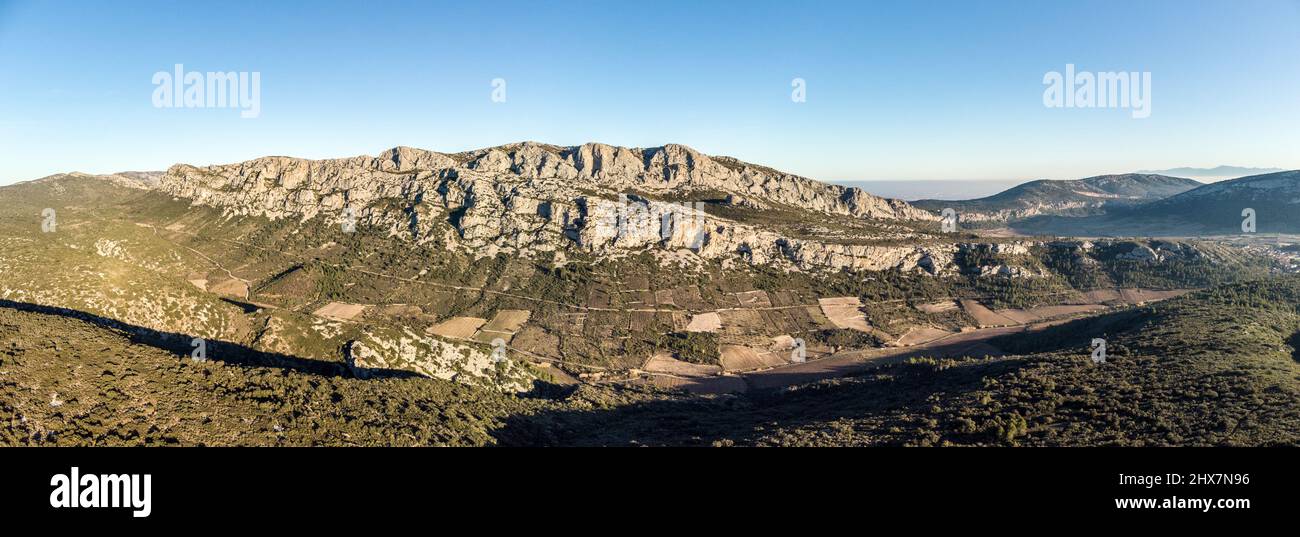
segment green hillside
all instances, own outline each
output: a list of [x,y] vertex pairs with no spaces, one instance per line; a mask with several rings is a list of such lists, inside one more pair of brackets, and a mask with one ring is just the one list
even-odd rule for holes
[[[361,380],[339,370],[288,363],[261,364],[237,360],[200,362],[110,327],[57,314],[0,308],[0,445],[37,445],[815,445],[1293,445],[1300,440],[1300,350],[1300,277],[1227,285],[1171,301],[1076,322],[1029,337],[999,342],[1015,356],[942,360],[919,359],[874,369],[852,377],[776,391],[724,396],[693,396],[666,391],[598,384],[520,396],[434,379],[399,376]],[[1091,361],[1088,343],[1094,336],[1108,339],[1109,359],[1102,365]]]

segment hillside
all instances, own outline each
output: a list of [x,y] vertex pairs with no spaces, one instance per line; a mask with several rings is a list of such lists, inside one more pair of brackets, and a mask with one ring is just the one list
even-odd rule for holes
[[501,426],[503,417],[529,409],[530,401],[446,381],[416,377],[362,380],[343,373],[341,368],[296,366],[287,362],[264,363],[218,360],[192,362],[187,349],[181,352],[130,331],[53,312],[24,311],[0,303],[0,445],[64,446],[87,445],[110,446],[445,445],[479,445],[495,443],[489,432]]
[[1253,208],[1256,214],[1257,232],[1292,232],[1300,230],[1300,171],[1285,171],[1247,177],[1205,185],[1182,194],[1143,206],[1140,217],[1181,219],[1193,225],[1201,225],[1208,233],[1241,233],[1242,209]]
[[951,207],[957,211],[961,220],[971,222],[1003,222],[1043,215],[1071,215],[1076,216],[1102,213],[1110,209],[1140,204],[1169,197],[1198,187],[1202,184],[1190,179],[1148,174],[1123,174],[1099,176],[1073,180],[1044,180],[1030,181],[989,197],[962,201],[924,200],[913,202],[915,206],[934,212]]
[[[595,384],[523,397],[442,380],[413,377],[355,378],[335,369],[216,360],[201,362],[116,328],[55,312],[0,307],[0,445],[835,445],[1295,445],[1300,431],[1300,350],[1300,279],[1289,277],[1227,286],[999,341],[1013,355],[933,360],[923,358],[864,371],[854,376],[775,391],[708,397],[615,384]],[[1108,362],[1095,365],[1089,357],[1088,340],[1108,338]]]
[[1300,233],[1300,171],[1286,171],[1240,178],[1204,185],[1180,194],[1148,203],[1085,218],[1044,218],[1019,222],[1013,228],[1026,233],[1062,233],[1074,235],[1144,235],[1153,236],[1234,235],[1242,233],[1243,211],[1248,208],[1255,211],[1255,231],[1259,233]]
[[[1146,446],[1295,445],[1300,442],[1300,309],[1300,277],[1225,286],[1162,303],[1070,323],[1030,335],[1009,336],[995,342],[1014,354],[998,357],[975,356],[956,359],[919,359],[866,371],[856,376],[746,397],[689,400],[653,398],[591,410],[564,410],[509,420],[510,435],[526,435],[521,442],[561,445],[750,445],[809,446],[949,445],[960,446]],[[1091,361],[1089,343],[1093,337],[1107,338],[1109,354],[1105,364]]]

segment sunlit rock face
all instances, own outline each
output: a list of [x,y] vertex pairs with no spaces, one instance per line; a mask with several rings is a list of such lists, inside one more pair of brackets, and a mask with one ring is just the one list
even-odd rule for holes
[[[483,257],[504,253],[525,256],[574,250],[605,257],[648,250],[685,251],[702,259],[734,259],[793,270],[914,271],[922,274],[943,275],[961,272],[954,262],[962,245],[919,240],[927,235],[912,228],[886,236],[851,236],[849,241],[789,236],[758,223],[736,221],[710,212],[704,203],[663,201],[707,197],[727,207],[758,212],[776,208],[823,217],[923,226],[936,222],[937,216],[901,201],[881,198],[854,188],[826,184],[726,157],[710,157],[680,144],[639,150],[593,143],[569,148],[529,142],[454,154],[398,146],[378,156],[323,160],[266,157],[235,164],[200,167],[177,164],[159,178],[157,188],[194,204],[217,207],[229,215],[305,220],[320,217],[334,223],[352,217],[359,223],[420,244],[431,243]],[[1025,250],[1026,246],[992,245],[996,248]],[[886,238],[881,244],[860,244]]]

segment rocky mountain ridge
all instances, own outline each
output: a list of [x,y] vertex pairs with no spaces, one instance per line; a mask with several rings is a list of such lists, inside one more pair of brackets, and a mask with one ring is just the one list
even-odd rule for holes
[[[319,160],[273,156],[232,164],[201,167],[179,164],[162,173],[126,173],[99,177],[133,188],[154,189],[195,205],[217,208],[226,215],[307,221],[320,216],[332,226],[355,220],[356,225],[422,245],[462,251],[478,259],[506,254],[564,263],[576,253],[608,258],[650,251],[666,264],[707,260],[738,261],[796,271],[875,271],[895,269],[932,275],[958,274],[971,268],[960,266],[965,254],[992,246],[1009,251],[1037,243],[1012,240],[970,242],[932,231],[937,214],[901,201],[879,198],[855,188],[830,185],[725,157],[711,157],[679,144],[639,150],[594,143],[568,147],[528,142],[451,154],[400,146],[374,156]],[[1057,210],[1115,201],[1128,202],[1197,183],[1175,177],[1103,176],[1075,181],[1031,182],[988,199],[957,203],[976,204],[1000,197],[1022,203],[1021,209],[996,213],[989,218],[1022,217],[1040,210],[1023,204],[1027,198],[1044,199],[1062,188],[1085,200],[1043,205]],[[880,224],[869,231],[851,229],[821,236],[793,235],[760,219],[739,221],[717,207],[741,209],[761,214],[791,210],[797,220],[816,215]],[[978,212],[961,212],[962,220],[979,220]],[[993,266],[987,274],[1009,273]]]
[[[934,260],[947,257],[942,247],[848,244],[784,236],[771,230],[711,214],[699,203],[680,203],[675,200],[724,199],[724,204],[763,209],[777,206],[818,214],[876,221],[891,225],[933,222],[938,217],[901,201],[883,199],[854,188],[832,185],[723,157],[711,157],[679,144],[639,150],[594,143],[568,148],[529,142],[450,154],[397,146],[379,155],[325,160],[265,157],[241,163],[203,167],[175,165],[164,174],[157,189],[195,204],[219,208],[228,215],[307,219],[321,216],[338,223],[351,216],[361,225],[377,227],[420,244],[434,242],[484,258],[504,253],[532,256],[559,253],[571,248],[598,255],[616,255],[648,249],[670,252],[687,249],[706,259],[737,257],[756,264],[779,264],[800,270],[922,268],[934,274],[943,271]],[[904,227],[876,239],[907,239],[925,235]]]

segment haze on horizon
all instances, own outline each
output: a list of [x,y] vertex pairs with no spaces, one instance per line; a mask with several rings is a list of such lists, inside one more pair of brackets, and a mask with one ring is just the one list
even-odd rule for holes
[[[154,0],[123,5],[76,1],[0,1],[0,185],[73,170],[94,173],[162,169],[179,162],[202,165],[235,162],[272,154],[322,159],[376,153],[398,144],[451,152],[529,140],[572,146],[592,141],[640,148],[678,142],[712,155],[725,155],[826,181],[1071,179],[1103,174],[1187,167],[1300,168],[1300,136],[1294,127],[1300,118],[1300,0],[1267,0],[1234,7],[1167,1],[1078,5],[1054,5],[875,2],[757,3],[738,11],[731,5],[663,2],[654,10],[579,1],[543,11],[515,1],[471,6],[419,2],[355,3],[309,13],[289,5],[237,2],[192,6],[182,14]],[[246,120],[236,110],[155,108],[153,76],[178,64],[191,71],[260,72],[260,116]],[[1125,109],[1050,108],[1044,105],[1044,75],[1071,65],[1088,72],[1151,72],[1151,117],[1136,119]],[[792,79],[806,81],[806,102],[792,101]],[[494,79],[505,81],[505,102],[493,102]]]

